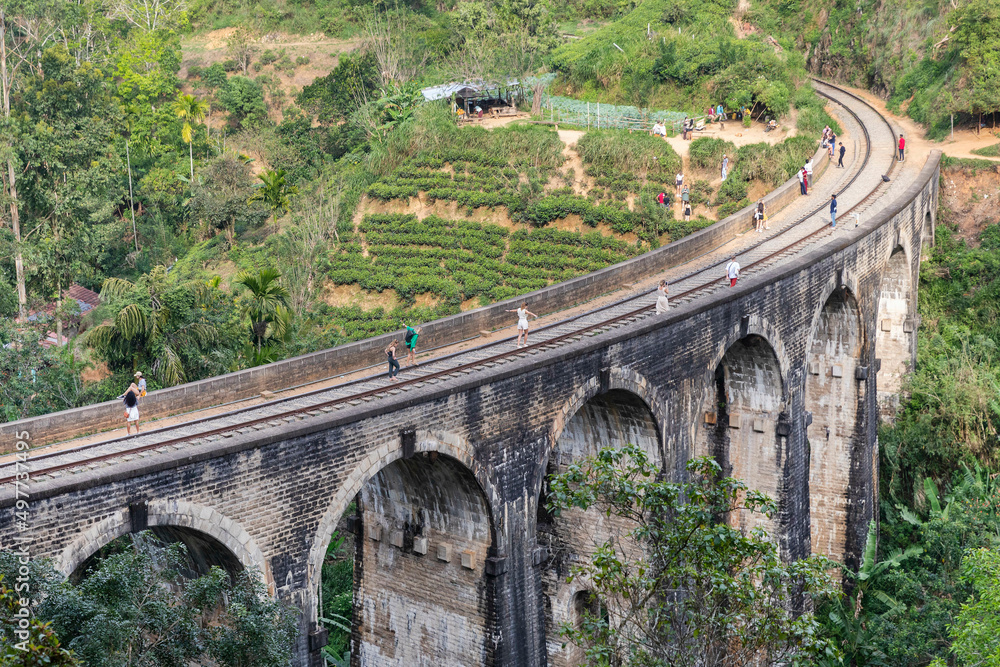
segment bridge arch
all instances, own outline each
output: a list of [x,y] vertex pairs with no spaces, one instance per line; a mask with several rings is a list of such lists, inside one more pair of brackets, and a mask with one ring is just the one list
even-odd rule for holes
[[[539,468],[542,473],[538,478],[535,491],[538,491],[548,465],[551,454],[556,448],[560,438],[569,423],[589,401],[603,392],[619,390],[633,394],[641,400],[652,415],[654,424],[662,444],[666,422],[665,403],[656,386],[640,373],[630,368],[612,368],[607,371],[606,386],[602,387],[599,375],[592,377],[579,387],[569,399],[564,402],[550,428],[549,435],[549,446],[543,450]],[[666,452],[659,452],[661,458],[666,458]]]
[[589,558],[597,547],[609,538],[624,535],[631,527],[617,517],[609,517],[593,509],[585,512],[574,508],[554,518],[545,508],[548,487],[545,479],[550,474],[563,471],[571,463],[596,454],[604,446],[637,445],[645,451],[653,464],[662,469],[664,457],[662,424],[663,404],[656,389],[639,374],[629,369],[612,369],[605,375],[603,386],[600,378],[591,378],[565,403],[552,427],[550,445],[543,454],[543,466],[540,470],[536,506],[535,539],[547,557],[541,571],[541,578],[548,663],[554,667],[567,667],[581,664],[584,657],[579,647],[565,642],[558,632],[562,623],[572,621],[579,616],[580,594],[589,588],[579,577],[567,583],[571,565],[580,559]]
[[[734,336],[715,362],[706,381],[706,387],[701,427],[695,449],[697,454],[713,456],[721,465],[724,473],[744,481],[749,487],[766,493],[777,502],[782,502],[783,477],[788,452],[786,432],[779,428],[779,424],[787,424],[788,386],[782,358],[788,359],[781,345],[772,345],[771,340],[758,332],[766,331],[766,326],[744,326],[741,337]],[[732,524],[747,530],[757,527],[768,529],[776,539],[776,521],[759,515],[742,512],[728,518]]]
[[[355,557],[354,626],[366,629],[357,648],[380,664],[418,664],[422,658],[412,647],[431,646],[443,651],[441,637],[428,637],[425,626],[436,620],[445,623],[446,612],[420,619],[425,610],[393,589],[393,582],[404,581],[413,586],[411,595],[419,595],[423,585],[424,600],[441,600],[440,590],[460,580],[466,585],[452,597],[469,608],[450,616],[448,635],[469,640],[459,649],[454,638],[445,658],[430,655],[435,664],[463,664],[475,650],[492,645],[492,582],[485,579],[486,558],[505,554],[507,538],[501,525],[500,496],[483,466],[475,459],[473,446],[466,439],[451,433],[428,430],[416,430],[413,456],[405,457],[400,437],[371,449],[339,486],[316,530],[310,551],[305,611],[310,627],[315,627],[319,618],[318,598],[324,557],[334,531],[352,501],[359,501],[360,533],[355,538],[360,544]],[[378,580],[379,568],[415,568],[411,561],[418,558],[428,571]],[[419,639],[394,641],[396,633],[426,633]],[[387,640],[396,658],[388,658],[379,642]],[[388,591],[377,601],[365,591]],[[444,568],[451,578],[441,579]],[[441,539],[445,531],[452,533],[446,540]],[[481,664],[478,657],[469,664]]]
[[[243,526],[210,507],[178,500],[158,500],[147,503],[147,526],[163,537],[183,541],[191,548],[203,542],[210,548],[218,549],[223,546],[228,554],[222,554],[221,562],[227,562],[229,554],[242,568],[255,568],[261,573],[273,595],[274,589],[269,567],[259,547]],[[131,532],[132,524],[128,509],[122,509],[93,524],[64,549],[58,560],[57,569],[68,577],[72,575],[102,548],[118,538]]]
[[805,409],[813,414],[812,423],[806,428],[809,451],[809,493],[811,550],[843,562],[847,547],[847,530],[850,499],[849,491],[854,463],[853,456],[864,439],[862,428],[864,389],[857,375],[865,345],[865,333],[860,309],[854,292],[847,284],[834,286],[814,318],[806,354],[804,386]]
[[890,417],[896,413],[903,379],[913,359],[917,326],[912,265],[908,240],[901,236],[899,242],[894,246],[887,259],[882,270],[879,288],[875,336],[875,357],[880,360],[876,383],[880,410],[883,416]]

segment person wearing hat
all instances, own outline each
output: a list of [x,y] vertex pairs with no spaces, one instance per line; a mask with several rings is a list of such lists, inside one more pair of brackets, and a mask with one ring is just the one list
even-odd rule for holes
[[137,383],[137,387],[139,391],[139,398],[144,398],[147,392],[146,389],[146,381],[141,371],[137,371],[134,375]]

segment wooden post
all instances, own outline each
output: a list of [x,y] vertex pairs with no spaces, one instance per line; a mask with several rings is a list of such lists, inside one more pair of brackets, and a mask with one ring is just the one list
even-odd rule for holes
[[951,128],[951,139],[954,140],[954,116],[952,113],[950,118]]
[[597,105],[597,129],[600,129],[600,106],[598,102]]
[[590,105],[588,101],[587,106],[587,125],[588,131],[590,128]]

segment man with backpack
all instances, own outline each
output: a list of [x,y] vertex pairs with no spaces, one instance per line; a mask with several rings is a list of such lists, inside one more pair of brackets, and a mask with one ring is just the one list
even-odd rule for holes
[[407,359],[409,365],[412,366],[416,365],[415,354],[415,349],[418,336],[421,331],[421,327],[413,327],[404,324],[405,328],[404,340],[404,344],[408,350]]

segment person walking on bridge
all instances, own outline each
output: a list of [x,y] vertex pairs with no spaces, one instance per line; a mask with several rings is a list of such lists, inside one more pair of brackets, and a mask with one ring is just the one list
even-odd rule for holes
[[388,372],[390,382],[398,382],[398,378],[397,375],[400,369],[400,365],[396,357],[396,353],[399,345],[398,339],[393,339],[389,346],[385,350],[389,367]]
[[405,328],[404,343],[408,350],[407,359],[408,365],[412,366],[416,365],[415,350],[417,339],[421,331],[421,327],[412,327],[404,324]]
[[668,294],[669,292],[666,280],[661,280],[657,289],[658,294],[656,304],[656,314],[662,314],[668,312]]
[[135,426],[135,434],[138,435],[139,431],[139,421],[138,400],[140,393],[139,387],[133,381],[122,395],[117,398],[122,399],[125,407],[126,431],[126,435],[130,435],[130,430],[133,425]]
[[726,268],[726,274],[730,281],[730,288],[735,286],[740,275],[740,266],[734,254]]
[[898,147],[898,159],[901,163],[904,159],[905,140],[902,132],[899,136]]
[[837,203],[836,194],[832,194],[831,197],[830,209],[831,223],[831,228],[835,229],[836,225]]
[[526,302],[522,302],[521,306],[514,310],[508,310],[505,312],[515,312],[518,317],[517,330],[518,332],[517,347],[527,346],[528,342],[528,333],[529,329],[528,316],[531,316],[537,319],[538,316],[527,310]]

